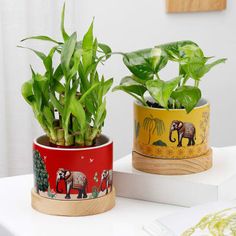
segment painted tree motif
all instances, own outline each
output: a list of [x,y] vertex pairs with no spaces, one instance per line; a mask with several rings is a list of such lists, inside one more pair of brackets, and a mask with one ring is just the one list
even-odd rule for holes
[[156,132],[157,136],[158,135],[164,134],[163,133],[165,129],[164,122],[160,119],[156,118],[151,115],[149,116],[151,117],[146,117],[143,122],[143,126],[146,132],[148,132],[148,144],[150,144],[151,140],[151,136]]
[[48,184],[48,173],[46,169],[45,164],[43,160],[40,155],[40,153],[36,150],[34,150],[33,153],[33,169],[35,181],[35,185],[37,193],[39,193],[39,190],[44,192],[48,190],[49,185]]
[[202,121],[201,119],[200,126],[201,134],[200,134],[202,141],[201,143],[204,143],[208,136],[208,132],[209,116],[209,112],[203,112],[202,117]]
[[97,198],[99,194],[99,190],[97,186],[93,186],[92,189],[92,198]]

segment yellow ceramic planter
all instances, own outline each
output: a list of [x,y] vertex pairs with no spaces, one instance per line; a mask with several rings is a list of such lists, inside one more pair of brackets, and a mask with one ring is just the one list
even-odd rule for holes
[[210,147],[208,142],[210,106],[206,100],[201,100],[198,106],[189,113],[189,114],[183,109],[166,110],[157,108],[145,107],[137,102],[134,103],[134,141],[133,150],[136,152],[146,156],[167,159],[181,159],[192,158],[202,156],[208,152]]

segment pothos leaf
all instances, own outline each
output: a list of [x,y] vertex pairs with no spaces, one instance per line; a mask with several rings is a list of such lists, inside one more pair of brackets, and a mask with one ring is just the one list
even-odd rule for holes
[[182,78],[182,75],[171,80],[166,82],[161,80],[151,80],[146,82],[146,85],[149,92],[152,97],[162,106],[166,108],[168,108],[168,102],[171,95],[173,91],[177,86]]
[[224,58],[221,58],[223,59],[219,59],[211,63],[207,64],[204,65],[199,72],[199,78],[201,78],[207,73],[215,66],[222,63],[226,63],[224,62],[228,59]]
[[144,81],[150,80],[153,79],[154,75],[158,72],[167,64],[168,60],[167,54],[162,50],[159,48],[148,48],[150,49],[145,49],[129,53],[125,53],[123,59],[124,63],[127,67],[135,76]]
[[191,112],[193,109],[197,104],[201,98],[201,91],[199,88],[192,86],[181,86],[174,91],[172,92],[171,97],[176,100],[180,102],[181,105],[186,109],[187,113]]
[[173,42],[165,44],[155,46],[158,48],[160,48],[166,52],[170,60],[178,61],[182,56],[181,47],[183,47],[187,45],[194,45],[198,47],[198,46],[195,42],[188,40],[184,40],[186,41],[181,41]]
[[106,56],[106,59],[108,59],[111,55],[112,50],[111,49],[108,45],[102,43],[98,43],[98,46],[103,52]]
[[139,96],[143,96],[144,94],[147,90],[147,88],[143,85],[135,81],[132,77],[128,76],[125,76],[121,81],[120,85],[114,87],[112,91],[122,90],[123,91],[129,93],[133,93],[138,95]]

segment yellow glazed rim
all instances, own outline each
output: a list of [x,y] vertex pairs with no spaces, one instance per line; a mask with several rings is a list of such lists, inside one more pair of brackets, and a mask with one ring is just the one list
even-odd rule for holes
[[[135,100],[133,104],[143,108],[150,110],[154,110],[165,111],[172,112],[185,111],[185,109],[170,109],[168,110],[164,108],[156,108],[142,105],[138,100]],[[196,110],[202,109],[204,107],[210,106],[210,104],[208,100],[204,98],[202,98],[197,105],[193,110],[193,111]],[[150,96],[150,100],[152,100],[153,102],[153,100]],[[146,99],[148,99],[147,97]],[[204,104],[201,104],[202,103]]]

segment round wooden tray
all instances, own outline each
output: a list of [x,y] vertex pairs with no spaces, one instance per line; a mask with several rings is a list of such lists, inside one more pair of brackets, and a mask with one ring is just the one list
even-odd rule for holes
[[197,173],[205,171],[211,168],[212,166],[212,149],[208,149],[210,150],[205,154],[201,156],[187,159],[166,159],[154,158],[143,155],[134,151],[133,150],[132,157],[132,163],[134,168],[141,171],[150,173],[154,174],[167,175],[183,175]]
[[64,216],[80,216],[93,215],[97,214],[102,213],[111,209],[115,206],[115,189],[114,186],[112,192],[102,197],[92,199],[77,201],[71,201],[50,199],[48,198],[42,197],[38,194],[32,188],[31,195],[31,204],[34,209],[40,212],[51,215]]

